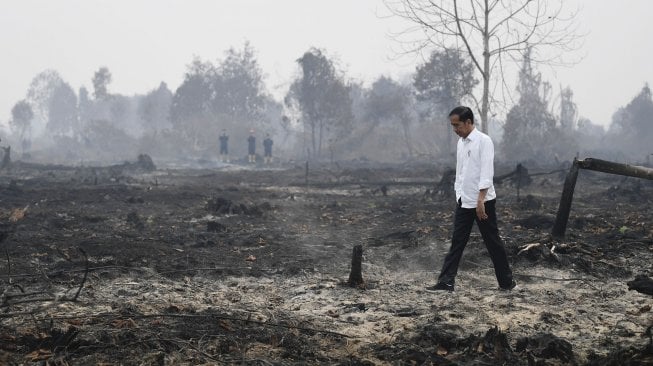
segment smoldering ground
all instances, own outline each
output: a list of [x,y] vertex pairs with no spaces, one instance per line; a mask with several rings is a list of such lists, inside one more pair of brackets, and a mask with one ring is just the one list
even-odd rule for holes
[[[3,282],[0,346],[5,364],[330,364],[353,365],[392,364],[540,364],[547,365],[652,363],[651,346],[645,330],[652,325],[651,296],[627,289],[626,283],[638,275],[652,275],[653,233],[650,226],[652,187],[650,182],[595,173],[581,174],[565,241],[552,240],[549,233],[558,203],[564,174],[534,175],[532,184],[521,188],[519,198],[509,180],[496,185],[500,196],[499,223],[520,288],[499,293],[491,264],[476,230],[465,253],[455,293],[430,294],[423,287],[433,283],[449,242],[453,209],[451,198],[439,194],[436,187],[446,168],[423,165],[313,167],[307,180],[303,165],[274,170],[145,170],[133,165],[119,170],[71,168],[16,163],[12,170],[0,176],[5,258],[0,266]],[[346,285],[354,245],[363,245],[363,285],[355,288]],[[497,167],[497,176],[513,168]]]

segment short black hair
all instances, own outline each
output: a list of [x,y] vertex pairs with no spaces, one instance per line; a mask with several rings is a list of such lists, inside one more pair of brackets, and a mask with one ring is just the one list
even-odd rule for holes
[[459,106],[455,108],[449,113],[449,117],[456,115],[458,116],[460,121],[465,122],[463,121],[471,120],[472,125],[474,122],[474,116],[473,112],[469,107],[463,106]]

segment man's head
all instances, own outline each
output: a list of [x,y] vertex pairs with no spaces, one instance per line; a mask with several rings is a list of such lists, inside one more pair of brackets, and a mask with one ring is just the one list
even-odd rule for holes
[[453,109],[449,114],[450,122],[453,128],[455,133],[459,136],[465,138],[473,131],[474,127],[474,116],[472,110],[468,107],[460,106]]

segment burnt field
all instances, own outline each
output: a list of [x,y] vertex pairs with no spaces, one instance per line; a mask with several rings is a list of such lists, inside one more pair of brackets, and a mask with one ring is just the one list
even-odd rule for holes
[[[446,168],[429,165],[395,166],[361,165],[312,167],[307,175],[304,164],[268,169],[144,169],[136,164],[92,169],[17,163],[0,175],[1,262],[2,296],[0,307],[0,364],[84,365],[160,365],[189,364],[286,365],[300,364],[349,365],[405,364],[410,365],[653,365],[651,335],[653,295],[630,290],[627,284],[638,276],[653,276],[653,182],[586,171],[580,173],[565,240],[556,241],[549,236],[558,207],[565,171],[533,175],[531,185],[519,187],[508,178],[497,184],[499,223],[519,287],[511,292],[498,292],[493,270],[478,232],[474,231],[462,261],[455,293],[426,293],[423,288],[434,283],[449,244],[454,202],[439,185]],[[362,286],[347,286],[353,247],[363,245]],[[513,167],[497,167],[498,176]]]

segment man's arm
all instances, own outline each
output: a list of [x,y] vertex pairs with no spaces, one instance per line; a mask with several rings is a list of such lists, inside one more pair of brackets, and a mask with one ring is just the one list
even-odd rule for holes
[[485,204],[484,206],[485,199],[489,188],[485,188],[480,190],[479,191],[476,208],[476,211],[477,215],[480,220],[484,220],[488,218],[488,217],[485,211]]
[[494,166],[494,148],[493,143],[490,138],[484,138],[480,143],[479,150],[480,148],[480,178],[478,187],[479,191],[484,189],[486,190],[490,188],[493,184]]
[[480,220],[486,220],[488,217],[485,211],[485,207],[484,203],[487,195],[488,189],[493,185],[494,165],[494,147],[491,139],[487,138],[481,140],[480,149],[480,179],[478,188],[479,190],[476,209],[477,215]]

